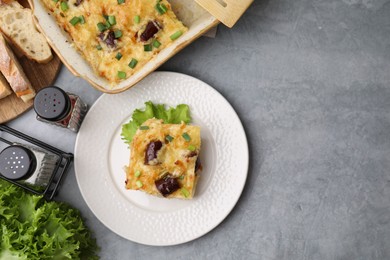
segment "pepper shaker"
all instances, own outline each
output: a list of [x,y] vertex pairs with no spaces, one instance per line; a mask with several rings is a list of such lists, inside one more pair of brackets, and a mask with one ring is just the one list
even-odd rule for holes
[[31,147],[20,144],[14,144],[7,147],[0,152],[0,174],[8,179],[26,184],[36,190],[43,190],[48,185],[51,178],[54,173],[59,157],[53,154],[50,154],[44,151]]
[[87,104],[82,101],[79,96],[71,93],[67,93],[58,87],[54,86],[50,86],[40,90],[36,95],[34,102],[34,109],[37,115],[37,120],[62,127],[67,128],[74,132],[78,132],[80,127],[88,108]]

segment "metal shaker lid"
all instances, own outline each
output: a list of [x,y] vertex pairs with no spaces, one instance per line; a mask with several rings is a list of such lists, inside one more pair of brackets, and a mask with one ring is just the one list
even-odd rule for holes
[[36,168],[37,163],[36,158],[32,151],[22,146],[18,145],[10,145],[0,152],[0,174],[8,179],[13,180],[28,179],[34,172]]
[[55,86],[50,86],[40,90],[36,95],[34,101],[34,109],[38,116],[46,120],[51,121],[58,121],[64,119],[69,113],[71,109],[71,101],[69,97],[66,92],[59,88]]

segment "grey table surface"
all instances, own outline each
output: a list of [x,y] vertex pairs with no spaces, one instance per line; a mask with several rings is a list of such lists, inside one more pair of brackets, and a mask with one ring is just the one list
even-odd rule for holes
[[[65,201],[80,209],[87,220],[87,224],[94,232],[101,249],[101,259],[390,259],[390,0],[336,0],[320,1],[256,0],[247,12],[232,30],[220,25],[216,39],[201,38],[163,65],[160,70],[181,72],[199,78],[214,87],[232,104],[242,121],[249,141],[250,162],[247,182],[240,200],[229,216],[216,228],[197,240],[180,245],[167,247],[155,247],[142,245],[123,239],[101,224],[84,202],[76,182],[73,168],[68,175],[57,199]],[[68,131],[37,122],[32,110],[9,123],[8,125],[69,152],[73,152],[76,135]],[[101,95],[80,78],[75,78],[64,66],[55,84],[79,95],[90,105]]]

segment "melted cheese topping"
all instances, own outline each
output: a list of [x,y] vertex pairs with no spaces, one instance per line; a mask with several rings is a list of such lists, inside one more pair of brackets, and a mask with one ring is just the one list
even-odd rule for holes
[[[76,5],[77,0],[60,0],[56,2],[53,0],[41,0],[48,10],[50,10],[60,26],[70,35],[76,48],[90,64],[96,73],[105,78],[112,83],[117,83],[124,79],[117,76],[119,71],[124,72],[126,79],[132,75],[149,61],[159,52],[166,47],[172,42],[171,36],[179,30],[183,33],[188,30],[176,17],[171,8],[170,4],[165,0],[125,0],[123,4],[118,4],[118,0],[82,0],[80,4]],[[115,39],[115,47],[109,46],[99,36],[101,32],[96,24],[101,23],[108,25],[107,16],[115,16],[116,24],[109,27],[105,32],[121,30],[122,34],[120,38]],[[160,29],[151,39],[145,42],[140,41],[140,36],[150,21],[154,21],[159,25]],[[152,43],[153,39],[157,40],[162,44],[158,48],[153,47],[152,51],[148,52],[144,51],[144,45]],[[157,3],[167,6],[167,10],[164,14],[160,14],[155,8]],[[84,17],[85,23],[79,22],[75,25],[70,24],[73,17]],[[137,66],[133,69],[129,67],[129,64],[134,57],[138,62]],[[67,2],[68,9],[64,11],[60,6]],[[134,17],[140,16],[140,22],[136,23]],[[122,56],[119,60],[116,58],[119,52]]]
[[[150,128],[146,130],[138,129],[132,141],[130,149],[131,149],[130,164],[126,169],[127,176],[126,185],[126,189],[141,190],[153,195],[162,196],[156,187],[155,181],[161,179],[168,173],[177,179],[180,185],[179,189],[167,196],[169,198],[174,198],[191,199],[195,192],[197,180],[197,175],[195,172],[195,165],[201,147],[200,128],[197,126],[192,126],[184,124],[163,124],[162,120],[153,119],[149,119],[142,125]],[[159,140],[164,144],[157,154],[157,159],[155,163],[145,164],[145,153],[149,142]],[[189,141],[182,136],[186,132],[190,137]],[[170,143],[166,139],[167,134],[173,138]],[[142,187],[138,187],[140,183],[142,183]]]

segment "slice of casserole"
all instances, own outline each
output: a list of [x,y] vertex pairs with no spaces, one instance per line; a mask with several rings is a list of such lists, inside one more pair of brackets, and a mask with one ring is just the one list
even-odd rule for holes
[[96,73],[112,83],[116,83],[131,76],[155,56],[159,52],[188,30],[176,17],[167,0],[41,0],[54,17],[59,25],[67,32],[73,40],[73,44],[88,62]]
[[134,190],[140,190],[153,195],[162,196],[172,198],[191,199],[194,195],[198,177],[197,173],[199,165],[198,157],[201,145],[200,130],[199,126],[194,126],[183,124],[163,124],[163,121],[154,118],[146,121],[137,131],[130,146],[131,151],[130,164],[126,169],[127,173],[126,188]]

